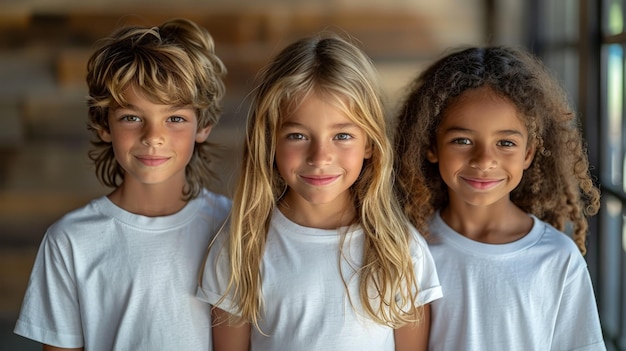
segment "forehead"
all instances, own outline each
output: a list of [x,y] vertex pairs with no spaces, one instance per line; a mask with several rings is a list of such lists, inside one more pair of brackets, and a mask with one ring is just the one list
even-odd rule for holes
[[191,104],[182,102],[180,99],[174,99],[165,92],[151,91],[139,88],[134,85],[129,85],[121,91],[121,93],[115,97],[114,102],[111,107],[112,109],[137,107],[139,105],[157,105],[166,107],[172,109],[190,109],[194,107]]
[[180,105],[160,102],[156,101],[145,94],[139,89],[129,89],[124,92],[122,101],[112,103],[109,107],[109,115],[120,113],[134,113],[150,115],[152,114],[167,115],[173,114],[180,115],[184,115],[188,118],[195,117],[199,117],[197,109],[189,105]]
[[182,107],[188,107],[192,105],[191,99],[182,96],[182,92],[181,89],[174,89],[169,86],[163,86],[155,87],[151,86],[146,88],[139,87],[135,84],[132,83],[125,86],[111,89],[115,104],[124,107],[133,103],[130,101],[144,100],[154,104],[175,106]]
[[296,119],[304,119],[311,118],[315,120],[317,116],[321,116],[326,114],[330,114],[343,117],[347,119],[352,119],[352,114],[349,109],[347,98],[342,97],[323,91],[314,90],[291,99],[284,107],[280,124],[293,122]]
[[508,99],[497,94],[487,87],[481,87],[481,88],[469,90],[463,93],[444,110],[442,114],[442,118],[440,126],[453,124],[465,127],[470,126],[474,129],[482,129],[497,125],[508,125],[512,128],[520,128],[526,130],[525,124],[513,102]]
[[301,124],[305,124],[313,126],[319,126],[325,122],[337,121],[350,122],[349,114],[345,113],[341,107],[336,102],[316,94],[311,94],[299,102],[285,117],[281,124],[283,125]]

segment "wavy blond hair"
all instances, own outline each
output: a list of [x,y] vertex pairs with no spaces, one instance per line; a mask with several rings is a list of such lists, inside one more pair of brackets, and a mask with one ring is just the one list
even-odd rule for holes
[[[123,94],[131,87],[139,88],[152,102],[180,106],[191,106],[196,109],[199,129],[218,124],[222,109],[222,101],[225,91],[223,78],[226,74],[226,68],[215,53],[214,41],[208,31],[188,19],[172,19],[156,27],[129,26],[118,29],[109,36],[98,41],[97,47],[88,62],[87,71],[89,127],[95,134],[96,140],[92,142],[94,147],[89,153],[90,159],[94,162],[98,179],[106,186],[117,187],[123,179],[124,171],[117,161],[111,144],[100,140],[97,130],[109,131],[108,115],[111,108],[128,105]],[[196,197],[204,187],[208,187],[214,178],[209,166],[213,156],[210,142],[196,143],[192,157],[185,171],[188,184],[182,193],[186,200]]]
[[[286,46],[260,74],[249,112],[242,167],[234,198],[228,249],[231,273],[227,293],[234,297],[238,314],[243,321],[250,322],[258,328],[263,302],[261,291],[261,265],[271,214],[286,189],[275,164],[277,131],[286,116],[309,94],[316,93],[328,98],[352,120],[365,131],[373,148],[372,159],[365,160],[361,175],[352,187],[353,202],[357,212],[355,223],[363,228],[365,238],[363,266],[358,267],[359,281],[359,295],[367,314],[376,322],[394,327],[419,321],[421,308],[416,307],[417,286],[409,246],[411,239],[408,222],[392,192],[393,174],[393,161],[392,146],[387,132],[376,72],[371,61],[357,45],[332,33],[323,33],[318,36],[303,39]],[[372,298],[372,288],[376,295]]]
[[529,145],[535,145],[537,150],[531,165],[525,172],[520,183],[510,194],[511,200],[521,209],[532,214],[563,231],[568,223],[572,224],[574,240],[582,253],[586,252],[585,241],[588,224],[586,216],[597,214],[600,203],[600,194],[590,175],[588,159],[575,113],[569,103],[566,93],[540,60],[522,49],[499,46],[495,47],[460,49],[436,61],[414,80],[398,116],[395,139],[397,178],[397,192],[405,212],[415,226],[423,233],[428,233],[428,221],[435,211],[446,206],[448,202],[447,187],[439,173],[438,166],[426,160],[426,152],[435,145],[435,134],[444,111],[465,91],[485,86],[514,105],[529,132]]

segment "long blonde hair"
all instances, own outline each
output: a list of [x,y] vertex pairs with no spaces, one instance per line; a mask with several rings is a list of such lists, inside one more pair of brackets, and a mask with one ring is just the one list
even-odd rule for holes
[[[299,101],[313,92],[334,98],[336,105],[366,133],[373,148],[373,156],[364,162],[362,173],[351,189],[357,214],[355,220],[363,229],[365,238],[363,263],[359,270],[359,295],[367,314],[376,322],[394,327],[418,321],[420,309],[416,305],[417,286],[409,246],[412,239],[408,224],[392,191],[393,179],[393,150],[387,131],[376,72],[370,59],[355,44],[334,34],[325,33],[318,36],[299,40],[284,48],[266,68],[260,72],[249,112],[242,167],[234,198],[228,249],[231,273],[227,294],[235,298],[237,313],[243,321],[250,322],[258,328],[263,302],[261,291],[261,265],[271,214],[287,188],[275,165],[276,135],[281,123]],[[372,288],[378,296],[372,297]]]

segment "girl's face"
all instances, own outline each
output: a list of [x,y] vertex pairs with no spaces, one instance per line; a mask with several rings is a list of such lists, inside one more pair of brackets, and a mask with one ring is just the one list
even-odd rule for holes
[[441,176],[448,187],[451,205],[463,203],[474,206],[487,206],[510,200],[509,194],[521,181],[524,170],[530,166],[534,155],[534,146],[528,144],[528,131],[523,122],[518,116],[515,106],[507,100],[497,96],[488,88],[485,87],[464,92],[456,102],[449,106],[443,113],[441,122],[436,133],[436,147],[427,152],[427,159],[433,163],[438,163]]
[[372,148],[364,131],[331,103],[315,94],[310,94],[280,126],[277,134],[276,163],[279,173],[290,189],[284,197],[291,209],[297,212],[323,208],[325,213],[342,211],[352,204],[349,190],[360,174],[364,160],[372,156]]
[[180,189],[185,183],[185,169],[191,158],[196,142],[203,142],[208,138],[211,127],[198,129],[197,114],[194,108],[156,104],[147,99],[137,89],[129,88],[125,95],[126,100],[130,106],[110,109],[109,114],[109,131],[100,130],[99,134],[103,141],[112,143],[113,149],[117,160],[125,172],[123,187],[161,184],[171,189]]

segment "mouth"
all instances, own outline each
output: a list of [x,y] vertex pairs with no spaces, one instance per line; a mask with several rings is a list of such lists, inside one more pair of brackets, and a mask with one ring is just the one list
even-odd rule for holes
[[168,157],[150,156],[136,156],[136,159],[141,163],[147,166],[158,166],[168,161],[169,159]]
[[340,177],[338,175],[334,175],[332,176],[300,176],[303,181],[311,185],[318,186],[322,186],[330,184]]
[[466,178],[462,177],[462,178],[467,184],[473,188],[480,190],[487,190],[492,188],[496,186],[502,182],[504,180],[500,179],[490,179],[470,178]]

